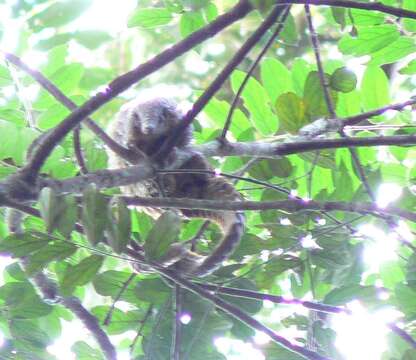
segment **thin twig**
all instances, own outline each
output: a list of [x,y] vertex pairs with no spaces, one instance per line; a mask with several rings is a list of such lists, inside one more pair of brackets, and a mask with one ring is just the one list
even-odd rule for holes
[[270,47],[274,42],[281,32],[283,30],[286,19],[290,12],[290,6],[288,6],[283,13],[278,21],[276,29],[259,54],[253,63],[250,67],[237,92],[232,101],[223,129],[220,139],[225,139],[230,126],[232,121],[233,114],[242,93],[246,85],[257,67],[257,66]]
[[181,321],[182,311],[182,292],[181,287],[176,283],[173,290],[173,303],[175,307],[173,319],[172,343],[171,348],[171,360],[180,360],[181,335],[182,331],[181,330],[182,325]]
[[129,277],[123,284],[119,291],[115,297],[105,318],[103,322],[104,325],[107,326],[109,325],[112,317],[113,311],[114,311],[116,302],[119,301],[122,295],[127,288],[131,282],[136,276],[137,275],[136,273],[132,273]]

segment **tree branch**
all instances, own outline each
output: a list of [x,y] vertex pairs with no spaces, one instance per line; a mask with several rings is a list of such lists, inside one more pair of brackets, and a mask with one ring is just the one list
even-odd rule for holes
[[326,5],[336,7],[350,8],[368,10],[373,11],[377,11],[388,14],[398,17],[416,19],[416,12],[396,7],[385,5],[380,2],[373,2],[365,3],[360,1],[344,0],[285,0],[277,2],[280,4],[297,4],[322,5]]
[[392,215],[401,217],[411,221],[416,222],[416,213],[391,206],[382,209],[371,203],[324,202],[320,202],[312,200],[305,201],[303,200],[291,199],[279,201],[228,201],[224,200],[220,201],[212,200],[174,198],[151,198],[122,196],[123,200],[129,205],[148,207],[160,207],[169,208],[190,209],[213,210],[227,210],[231,211],[246,210],[269,210],[274,209],[292,212],[311,210],[339,211],[356,212],[363,214],[388,215]]

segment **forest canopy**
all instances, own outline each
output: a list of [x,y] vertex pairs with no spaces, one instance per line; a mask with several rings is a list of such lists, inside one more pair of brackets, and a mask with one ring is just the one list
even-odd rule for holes
[[[0,359],[161,359],[355,359],[416,360],[416,241],[416,158],[415,87],[416,79],[416,1],[408,0],[355,1],[351,0],[133,0],[111,1],[87,0],[0,0]],[[152,154],[140,154],[114,140],[106,129],[124,104],[135,98],[144,99],[173,98],[180,110],[180,122]],[[168,197],[161,188],[156,197],[128,196],[119,187],[152,180],[156,182],[173,173],[195,176],[193,169],[169,168],[165,162],[181,152],[187,156],[201,156],[211,164],[203,170],[208,179],[226,179],[241,195],[241,199]],[[225,236],[213,221],[186,217],[186,211],[243,214],[245,223],[239,244],[223,257],[217,270],[206,276],[193,276],[161,261],[174,249],[201,255],[211,255]],[[130,166],[109,170],[108,153],[112,150]],[[178,138],[192,128],[192,143],[178,150]],[[142,207],[162,209],[158,220],[149,216]]]

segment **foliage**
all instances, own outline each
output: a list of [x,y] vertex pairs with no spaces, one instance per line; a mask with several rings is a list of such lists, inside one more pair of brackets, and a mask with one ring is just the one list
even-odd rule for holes
[[[147,260],[161,259],[175,244],[188,242],[199,233],[203,220],[179,219],[176,212],[166,212],[156,221],[119,198],[109,200],[118,190],[99,191],[92,183],[81,194],[57,194],[50,188],[42,189],[37,203],[21,202],[38,210],[23,219],[23,232],[11,233],[5,210],[0,218],[0,251],[11,263],[4,267],[0,291],[0,332],[5,340],[0,349],[1,359],[58,359],[47,348],[64,334],[62,320],[74,322],[77,315],[61,300],[76,297],[98,321],[99,327],[107,333],[118,352],[130,352],[132,359],[168,359],[176,350],[182,359],[226,359],[213,341],[220,337],[252,343],[256,329],[217,307],[205,297],[182,288],[179,292],[172,280],[153,273],[141,272],[132,277],[131,241],[146,252]],[[364,2],[352,2],[358,6],[311,8],[315,30],[308,29],[303,5],[294,5],[282,31],[247,81],[233,114],[227,138],[237,142],[297,141],[298,131],[317,120],[334,118],[330,105],[340,120],[412,99],[416,70],[415,17],[396,17],[390,13],[359,8]],[[414,222],[383,214],[382,207],[376,212],[311,210],[306,207],[298,212],[276,209],[245,211],[247,222],[242,242],[225,265],[209,277],[195,281],[247,291],[308,300],[333,306],[334,311],[356,299],[371,313],[389,306],[399,311],[405,332],[416,337],[413,323],[416,312]],[[213,22],[235,5],[233,0],[185,0],[143,1],[129,12],[120,29],[82,28],[77,22],[101,1],[37,1],[15,1],[9,16],[20,24],[16,29],[1,28],[3,51],[14,52],[43,74],[79,107],[110,81]],[[245,169],[236,186],[245,199],[260,202],[286,200],[295,196],[320,202],[373,203],[390,195],[381,185],[394,184],[402,191],[394,205],[403,210],[415,212],[415,149],[410,146],[371,147],[313,150],[282,157],[260,158]],[[126,100],[136,94],[166,92],[193,104],[273,7],[274,1],[249,0],[254,9],[246,17],[207,42],[202,43],[95,111],[90,118],[104,128]],[[0,181],[8,179],[25,165],[37,145],[32,140],[60,124],[71,112],[25,72],[6,60],[0,63]],[[295,329],[298,341],[303,347],[311,337],[315,339],[320,357],[342,359],[334,344],[335,332],[331,328],[331,315],[313,316],[295,306],[276,315],[282,305],[274,304],[272,309],[258,298],[223,295],[216,286],[211,292],[278,333]],[[270,34],[263,37],[193,122],[195,142],[200,145],[219,137],[234,99]],[[412,107],[397,106],[338,130],[354,138],[416,134]],[[80,175],[71,133],[55,147],[42,168],[41,178],[65,179]],[[81,129],[81,147],[87,170],[92,172],[108,166],[102,142],[92,131]],[[382,359],[413,359],[416,355],[415,345],[392,331]],[[111,358],[93,339],[94,334],[86,339],[75,339],[71,348],[79,360]],[[210,159],[212,165],[229,175],[248,165],[247,155]],[[255,345],[266,359],[302,359],[301,355],[273,343]],[[217,226],[208,225],[196,247],[199,253],[210,253],[221,237]],[[42,272],[56,284],[58,296],[47,297],[35,277]],[[384,0],[380,4],[416,11],[414,1]],[[388,261],[376,254],[369,260],[372,249],[391,248]],[[190,324],[177,324],[175,310],[180,308],[179,316],[190,315]],[[310,40],[315,31],[319,34],[320,47],[312,46]],[[340,134],[328,132],[317,138],[341,138]],[[19,35],[13,48],[9,48],[11,32]],[[314,51],[320,55],[323,71],[318,68]],[[110,8],[117,9],[118,3],[108,1]],[[44,59],[38,66],[35,55]]]

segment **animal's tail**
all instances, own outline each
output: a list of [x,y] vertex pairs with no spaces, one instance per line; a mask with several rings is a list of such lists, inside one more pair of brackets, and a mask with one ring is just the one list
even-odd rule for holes
[[[193,210],[183,210],[184,215],[191,217],[199,217],[208,219],[216,222],[222,229],[224,236],[217,247],[213,250],[211,254],[203,258],[199,264],[189,272],[190,275],[201,276],[205,276],[211,273],[221,266],[223,262],[229,258],[239,244],[244,232],[245,217],[243,211],[231,211]],[[241,196],[236,190],[233,185],[228,182],[223,178],[212,177],[209,180],[206,187],[203,192],[203,199],[212,200],[225,200],[232,201],[241,200]]]

